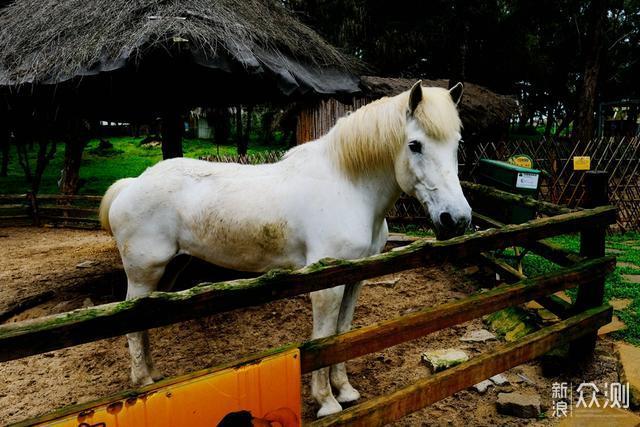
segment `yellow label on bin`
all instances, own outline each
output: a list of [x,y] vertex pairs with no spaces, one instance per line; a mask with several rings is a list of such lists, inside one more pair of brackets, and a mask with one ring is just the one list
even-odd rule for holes
[[590,156],[574,156],[573,159],[573,167],[575,171],[582,171],[580,170],[586,171],[590,170]]
[[508,159],[508,163],[521,167],[528,168],[530,169],[533,168],[533,162],[532,158],[526,155],[514,155]]

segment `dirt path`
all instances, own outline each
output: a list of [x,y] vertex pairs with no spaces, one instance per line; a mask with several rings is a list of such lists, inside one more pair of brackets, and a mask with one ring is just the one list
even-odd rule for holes
[[[14,301],[51,288],[57,292],[53,299],[8,320],[15,321],[121,298],[124,285],[118,254],[110,237],[101,232],[52,229],[9,228],[0,230],[0,240],[5,256],[0,259],[0,301],[6,306]],[[92,400],[129,388],[129,361],[125,337],[100,341],[0,364],[0,422],[7,423],[42,414],[63,406]],[[305,296],[156,329],[151,332],[152,347],[158,368],[166,375],[174,376],[233,360],[237,357],[308,338],[311,327],[310,302]],[[456,267],[449,265],[440,268],[418,269],[376,280],[381,284],[365,286],[355,314],[355,325],[360,326],[407,313],[422,307],[435,305],[461,298],[478,289],[476,285]],[[354,386],[360,390],[364,399],[390,392],[430,373],[420,361],[420,354],[427,349],[453,347],[466,349],[473,357],[496,343],[464,344],[458,340],[466,331],[481,328],[480,319],[349,362],[348,366]],[[550,425],[553,419],[523,420],[497,414],[495,407],[497,391],[495,387],[482,396],[473,390],[462,391],[400,421],[396,425],[453,425],[457,426],[494,425]],[[501,390],[538,391],[547,407],[550,403],[552,379],[542,378],[537,364],[528,364],[512,369],[508,375],[515,380],[519,371],[532,380],[533,384],[523,381],[499,388]],[[606,343],[600,343],[602,353],[609,353],[594,366],[593,380],[617,380],[616,368]],[[308,390],[309,378],[303,378],[304,416],[310,420],[317,409]],[[85,261],[95,262],[89,269],[75,266]]]

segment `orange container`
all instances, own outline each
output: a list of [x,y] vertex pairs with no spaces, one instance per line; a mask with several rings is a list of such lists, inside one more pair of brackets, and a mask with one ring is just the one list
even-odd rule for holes
[[257,362],[213,372],[207,371],[165,381],[143,389],[141,393],[127,398],[121,396],[112,400],[104,400],[94,405],[84,405],[81,411],[58,416],[52,415],[43,417],[31,425],[65,427],[171,427],[190,426],[214,427],[220,424],[237,426],[248,425],[253,417],[253,425],[266,425],[288,427],[299,426],[301,418],[301,382],[299,350],[297,348],[264,358]]

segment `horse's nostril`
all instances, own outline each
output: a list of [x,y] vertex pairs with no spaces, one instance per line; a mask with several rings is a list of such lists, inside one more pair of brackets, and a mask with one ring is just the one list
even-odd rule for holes
[[452,228],[455,226],[455,222],[452,217],[448,212],[444,212],[440,214],[440,219],[441,225],[447,228]]

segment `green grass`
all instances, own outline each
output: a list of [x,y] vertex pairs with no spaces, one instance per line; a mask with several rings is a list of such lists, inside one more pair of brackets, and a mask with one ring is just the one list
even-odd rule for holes
[[[623,253],[615,255],[618,262],[624,261],[635,264],[638,268],[623,267],[619,266],[605,279],[605,301],[608,302],[612,299],[631,299],[632,303],[626,308],[622,310],[616,310],[615,313],[626,325],[628,329],[610,334],[613,338],[624,340],[635,345],[640,345],[640,285],[626,282],[622,276],[624,274],[640,274],[640,233],[632,233],[608,235],[606,239],[606,247],[623,251]],[[531,276],[552,272],[562,268],[538,255],[528,253],[523,260],[523,269],[526,275]],[[579,253],[580,239],[578,235],[564,235],[548,239],[552,242],[568,250]],[[408,234],[422,237],[433,235],[421,229],[408,227],[404,230],[398,229],[393,231],[405,232]],[[577,289],[568,289],[567,294],[575,301]],[[507,255],[514,255],[513,249],[508,249],[503,252]],[[636,244],[624,243],[637,240]],[[516,261],[508,260],[513,266]]]
[[[113,145],[113,150],[97,150],[99,140],[91,140],[85,149],[80,172],[80,176],[85,182],[80,189],[80,194],[103,194],[110,184],[120,178],[137,176],[146,169],[162,159],[161,147],[140,147],[139,143],[143,138],[121,137],[108,138]],[[18,162],[15,146],[11,147],[9,168],[7,177],[0,177],[0,194],[9,194],[24,193],[30,191],[31,185],[26,182],[23,171]],[[209,140],[186,139],[182,142],[185,157],[197,158],[206,155],[236,155],[236,146],[218,146]],[[64,158],[64,144],[58,144],[56,156],[49,164],[43,175],[40,193],[45,194],[54,194],[59,192],[57,185]],[[282,146],[267,147],[254,144],[250,144],[248,152],[253,153],[281,147]],[[35,170],[37,148],[29,151],[31,168]]]
[[[618,299],[627,298],[633,301],[628,307],[622,310],[616,310],[615,313],[626,325],[628,329],[610,334],[614,338],[624,340],[635,345],[640,345],[640,285],[626,282],[621,274],[640,274],[640,250],[633,247],[640,247],[640,233],[622,233],[624,234],[607,235],[605,246],[623,251],[623,253],[615,255],[618,262],[623,261],[634,263],[639,268],[633,268],[617,266],[615,270],[608,276],[605,282],[605,301],[609,302],[612,298]],[[524,271],[529,277],[557,270],[558,266],[537,255],[527,254],[522,262]],[[579,235],[566,235],[549,239],[554,243],[574,252],[579,252]],[[571,289],[567,293],[575,302],[576,290]],[[639,243],[634,245],[623,242],[637,240]]]

